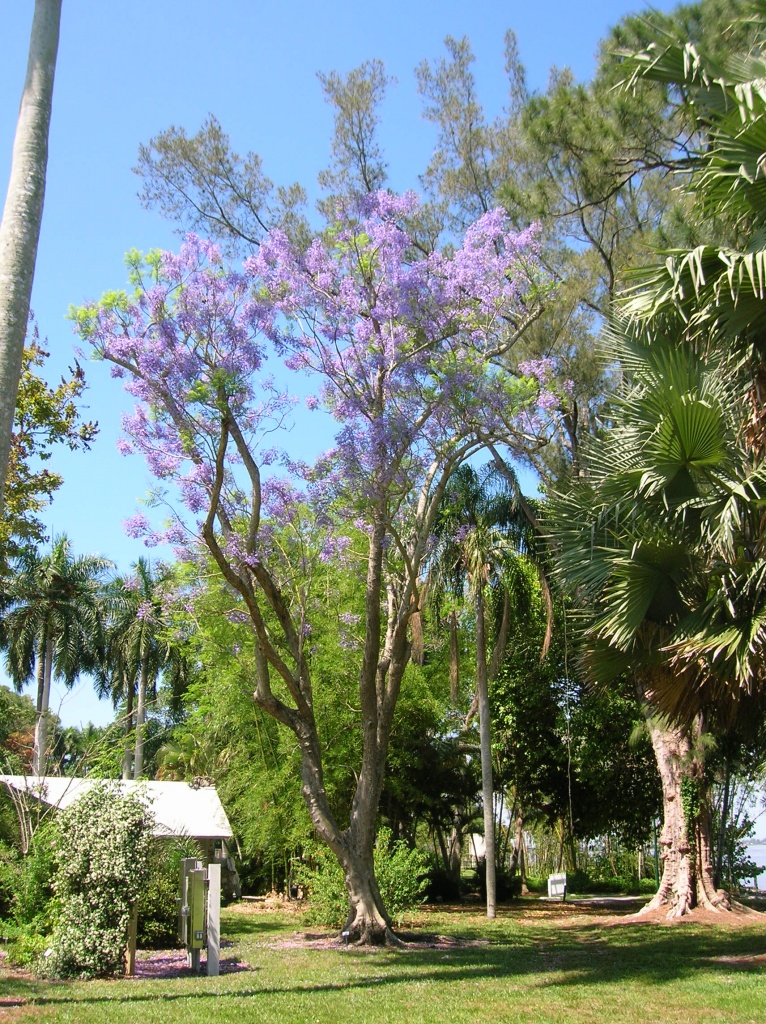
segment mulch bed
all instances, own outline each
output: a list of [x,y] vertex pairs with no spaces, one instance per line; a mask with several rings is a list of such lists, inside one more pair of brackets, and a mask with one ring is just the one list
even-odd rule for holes
[[[139,951],[136,958],[134,978],[140,980],[191,977],[195,973],[188,965],[186,949],[172,950]],[[220,974],[231,974],[255,970],[251,965],[233,956],[220,958],[219,963]],[[206,975],[206,963],[204,957],[201,957],[199,974]],[[230,946],[231,942],[222,940],[221,947]]]

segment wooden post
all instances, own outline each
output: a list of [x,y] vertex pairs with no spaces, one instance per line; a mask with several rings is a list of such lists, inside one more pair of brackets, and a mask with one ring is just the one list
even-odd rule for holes
[[220,908],[221,886],[221,863],[209,863],[208,868],[208,908],[207,931],[207,976],[219,976],[220,952]]
[[126,976],[131,977],[135,976],[135,964],[136,958],[137,936],[138,906],[136,902],[132,908],[128,928],[128,940],[125,959]]

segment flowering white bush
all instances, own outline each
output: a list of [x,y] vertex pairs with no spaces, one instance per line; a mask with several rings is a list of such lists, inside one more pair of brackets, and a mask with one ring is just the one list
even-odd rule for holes
[[59,903],[59,916],[54,930],[48,968],[51,973],[61,976],[92,977],[124,973],[129,921],[132,907],[137,900],[147,876],[149,847],[152,841],[153,820],[147,804],[137,795],[122,793],[118,784],[97,784],[63,812],[58,819],[58,836],[55,844],[58,867],[54,887]]

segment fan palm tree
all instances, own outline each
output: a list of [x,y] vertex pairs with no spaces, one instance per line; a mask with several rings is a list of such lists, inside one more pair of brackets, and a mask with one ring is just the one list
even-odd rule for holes
[[33,762],[33,773],[43,775],[45,770],[47,739],[47,718],[52,677],[58,678],[71,687],[80,673],[95,670],[103,654],[103,611],[100,588],[105,573],[113,564],[98,556],[73,556],[69,539],[62,535],[54,538],[50,551],[42,555],[35,549],[25,549],[18,558],[1,596],[0,645],[6,651],[6,670],[18,691],[35,677],[37,683],[36,720]]
[[127,780],[132,778],[135,739],[134,732],[134,708],[136,692],[136,667],[130,664],[129,653],[124,642],[126,631],[135,616],[134,591],[126,589],[126,578],[118,576],[107,585],[104,592],[105,605],[107,613],[107,626],[105,635],[104,658],[96,674],[96,684],[99,697],[110,697],[115,709],[121,708],[124,715],[124,743],[122,761],[122,779]]
[[[696,196],[700,220],[717,241],[691,249],[665,252],[662,264],[638,270],[620,308],[628,320],[613,319],[605,335],[609,357],[622,365],[626,383],[614,409],[615,424],[588,459],[588,478],[568,496],[554,503],[552,515],[562,578],[582,603],[586,661],[597,679],[630,671],[646,699],[672,717],[673,726],[649,722],[666,798],[665,844],[668,857],[658,900],[676,901],[671,913],[679,914],[696,899],[712,907],[721,902],[712,885],[704,799],[695,824],[681,815],[680,775],[701,774],[701,759],[693,750],[706,714],[733,716],[765,693],[766,567],[762,510],[766,501],[766,413],[762,396],[766,375],[766,193],[763,186],[763,154],[766,149],[766,66],[761,53],[733,53],[718,65],[708,60],[691,45],[662,35],[643,53],[626,57],[633,75],[659,80],[676,92],[694,116],[701,145],[684,167]],[[766,3],[752,3],[752,23],[761,42],[766,36]]]
[[[671,912],[679,915],[696,902],[715,907],[724,901],[713,885],[700,737],[709,713],[732,716],[757,690],[766,638],[766,590],[755,583],[765,576],[758,532],[766,486],[766,467],[754,460],[742,428],[746,382],[722,360],[701,357],[695,346],[659,333],[636,332],[615,320],[605,333],[611,357],[619,359],[626,377],[625,391],[615,403],[615,424],[586,459],[587,478],[580,486],[552,503],[550,514],[562,582],[581,604],[585,663],[592,678],[603,683],[623,674],[631,674],[647,707],[652,739],[663,781],[666,816],[663,840],[668,858],[658,902],[671,902]],[[682,777],[692,779],[702,802],[693,822],[683,817]],[[671,716],[671,723],[658,721],[657,708]]]
[[[720,401],[731,404],[725,434],[718,431],[716,442],[724,447],[713,454],[706,481],[698,468],[695,483],[702,491],[682,511],[686,527],[685,540],[707,559],[705,589],[691,605],[695,608],[673,640],[679,664],[697,666],[694,686],[683,695],[680,685],[666,706],[672,713],[692,713],[701,702],[735,705],[744,695],[764,690],[764,645],[766,641],[766,565],[763,560],[763,503],[766,496],[763,463],[766,456],[766,198],[763,170],[766,147],[766,2],[754,0],[745,15],[756,45],[748,52],[734,52],[716,63],[689,43],[662,35],[645,51],[625,58],[634,80],[642,77],[665,83],[692,113],[700,139],[698,151],[684,165],[702,224],[713,225],[714,243],[664,253],[661,264],[634,271],[634,283],[623,298],[622,310],[648,339],[656,333],[681,340],[683,349],[697,353],[710,381],[717,374],[730,390]],[[683,411],[687,428],[717,436],[713,412],[696,403]],[[666,512],[654,510],[666,521]]]
[[[518,486],[514,490],[507,479],[501,482],[494,467],[490,465],[480,472],[465,463],[454,473],[446,489],[435,527],[439,540],[431,571],[436,605],[442,592],[449,591],[459,600],[467,598],[472,607],[476,642],[476,689],[475,704],[478,708],[485,844],[487,916],[493,918],[496,912],[496,881],[494,799],[489,694],[489,684],[497,674],[506,645],[512,608],[512,592],[508,585],[507,567],[510,560],[521,557],[531,550],[533,530],[518,498]],[[454,614],[451,618],[451,647],[453,660],[457,650]],[[488,657],[490,632],[496,633],[492,653]]]
[[734,349],[750,362],[756,385],[751,390],[753,421],[750,429],[762,455],[766,449],[766,411],[763,398],[766,369],[766,192],[763,175],[766,146],[766,6],[763,0],[753,0],[747,21],[758,42],[749,53],[733,52],[722,61],[713,61],[692,44],[663,35],[644,52],[626,55],[626,66],[631,73],[629,84],[641,77],[663,83],[684,104],[698,133],[699,148],[679,169],[688,176],[684,186],[694,192],[700,224],[714,226],[707,232],[719,237],[689,249],[663,251],[661,263],[632,270],[622,304],[623,311],[645,323],[671,322],[703,351]]

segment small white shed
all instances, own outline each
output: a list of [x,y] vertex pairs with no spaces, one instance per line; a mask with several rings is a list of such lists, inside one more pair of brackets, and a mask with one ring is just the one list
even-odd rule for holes
[[[232,837],[231,827],[214,786],[197,786],[184,782],[154,781],[114,781],[123,792],[137,791],[147,798],[156,822],[154,833],[159,837],[191,837],[200,842],[207,860],[221,860],[227,857],[226,844]],[[64,809],[95,785],[109,780],[69,777],[0,775],[0,781],[27,798],[39,800],[52,807]]]

